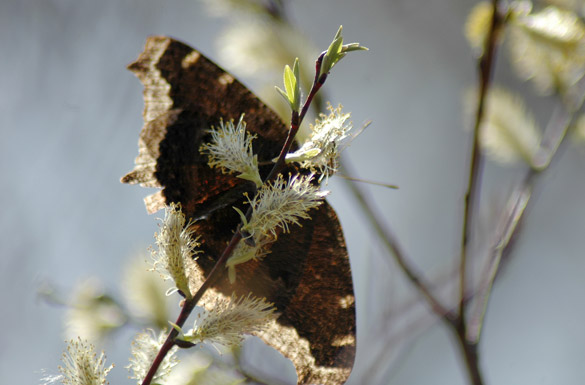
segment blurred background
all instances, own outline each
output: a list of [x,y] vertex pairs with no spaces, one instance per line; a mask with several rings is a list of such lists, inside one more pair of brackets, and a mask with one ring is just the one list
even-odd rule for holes
[[[155,217],[147,215],[142,201],[148,190],[120,184],[119,178],[132,169],[142,120],[142,85],[125,67],[138,56],[148,35],[170,35],[193,46],[234,74],[253,90],[266,95],[266,84],[281,84],[281,74],[253,74],[242,67],[236,48],[226,50],[230,28],[250,21],[236,11],[224,12],[197,0],[101,0],[1,0],[0,5],[0,164],[2,213],[0,223],[0,384],[36,384],[44,369],[56,374],[64,344],[65,307],[40,300],[37,293],[52,284],[65,299],[82,280],[95,276],[109,290],[117,294],[129,259],[146,251],[157,228]],[[470,130],[464,128],[463,96],[476,82],[474,57],[463,35],[463,24],[474,2],[459,0],[297,0],[286,4],[290,19],[319,50],[325,49],[342,23],[346,42],[357,41],[370,48],[370,52],[350,54],[335,68],[325,90],[327,99],[349,111],[356,126],[369,119],[373,122],[344,153],[359,178],[400,185],[399,191],[367,185],[369,199],[394,231],[408,255],[447,298],[456,298],[449,286],[460,245],[462,206],[469,161]],[[536,199],[523,224],[521,236],[497,282],[487,316],[480,351],[485,378],[489,384],[581,384],[585,375],[585,255],[585,204],[585,173],[583,145],[570,143],[537,186]],[[349,383],[412,384],[465,384],[466,374],[449,331],[429,313],[384,248],[378,245],[372,230],[342,182],[333,178],[327,187],[332,191],[329,200],[338,213],[345,232],[353,270],[358,312],[358,358]],[[488,230],[522,173],[522,168],[486,163],[481,212],[474,229],[488,238]],[[541,126],[545,126],[555,101],[534,96],[531,86],[517,81],[502,49],[496,69],[496,81],[524,93]],[[132,383],[125,369],[132,331],[109,339],[103,347],[116,366],[109,377],[111,384]]]

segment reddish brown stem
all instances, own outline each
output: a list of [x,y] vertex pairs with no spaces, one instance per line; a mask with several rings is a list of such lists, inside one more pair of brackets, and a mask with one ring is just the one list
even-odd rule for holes
[[327,79],[327,74],[320,75],[321,66],[325,51],[317,58],[315,67],[316,75],[313,84],[300,112],[296,111],[292,111],[291,122],[287,138],[282,148],[278,158],[274,166],[264,182],[272,180],[284,168],[286,163],[285,160],[286,155],[290,152],[295,137],[314,97]]
[[[201,298],[209,287],[223,274],[222,268],[242,237],[240,232],[236,232],[204,282],[192,298],[186,299],[179,315],[175,323],[177,326],[182,327],[197,303]],[[177,330],[173,328],[169,333],[164,343],[160,349],[141,385],[149,385],[163,360],[173,346],[174,341],[178,334]]]

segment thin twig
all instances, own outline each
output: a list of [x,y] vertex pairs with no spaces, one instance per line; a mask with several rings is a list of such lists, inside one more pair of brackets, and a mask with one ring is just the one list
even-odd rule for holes
[[478,297],[477,305],[472,314],[468,327],[468,338],[472,341],[479,341],[486,312],[495,279],[500,269],[502,256],[511,239],[515,237],[520,227],[518,226],[522,219],[530,202],[534,187],[540,175],[548,169],[558,153],[559,147],[564,143],[568,130],[572,123],[574,116],[570,111],[559,108],[553,115],[541,142],[540,148],[535,157],[535,165],[526,172],[521,185],[511,198],[509,202],[509,209],[505,211],[502,229],[497,236],[486,267],[485,279],[482,283],[476,296]]
[[[175,323],[178,327],[182,327],[193,310],[208,288],[224,273],[223,268],[227,260],[235,248],[242,237],[241,232],[235,232],[230,242],[223,252],[206,279],[193,297],[185,300],[180,313]],[[142,385],[149,385],[160,365],[169,351],[175,343],[175,339],[178,334],[178,330],[173,327],[169,333],[164,343],[157,354],[147,374],[143,380]]]
[[479,202],[481,186],[481,178],[483,162],[480,146],[480,127],[484,116],[486,96],[489,88],[494,66],[498,32],[502,21],[498,8],[499,0],[492,0],[493,16],[486,44],[485,50],[479,61],[479,69],[480,81],[477,107],[474,126],[468,184],[465,197],[462,233],[460,264],[459,316],[462,327],[465,328],[465,319],[467,282],[469,279],[467,272],[468,248],[472,223],[477,202]]
[[450,324],[457,339],[465,362],[470,382],[475,385],[483,385],[483,379],[479,364],[478,341],[467,339],[466,311],[468,303],[467,298],[467,281],[470,280],[467,270],[468,256],[468,248],[475,210],[480,197],[483,162],[480,145],[480,128],[484,117],[486,98],[489,89],[495,63],[496,48],[499,32],[503,19],[500,13],[498,0],[492,0],[492,19],[484,51],[479,61],[479,81],[478,102],[474,126],[471,153],[471,162],[468,183],[465,198],[462,231],[460,265],[459,294],[459,312],[456,320]]
[[[354,182],[350,180],[345,180],[348,187],[361,208],[362,212],[369,220],[379,238],[380,238],[408,279],[424,297],[431,307],[433,312],[440,317],[450,317],[450,312],[432,293],[428,285],[418,272],[411,265],[407,258],[405,253],[400,245],[398,240],[390,228],[384,225],[376,210],[373,206],[372,200],[367,198],[363,190]],[[351,175],[351,171],[346,171],[348,166],[342,163],[340,168]]]
[[[285,167],[286,163],[285,159],[291,148],[295,137],[314,97],[324,84],[329,74],[320,74],[322,62],[326,52],[322,52],[316,61],[315,69],[316,73],[313,84],[300,112],[296,111],[292,112],[291,122],[287,138],[273,167],[264,182],[272,180]],[[250,208],[247,213],[251,213]]]

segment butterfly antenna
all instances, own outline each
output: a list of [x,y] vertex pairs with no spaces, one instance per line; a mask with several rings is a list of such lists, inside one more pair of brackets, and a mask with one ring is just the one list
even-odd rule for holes
[[399,189],[399,185],[388,184],[386,183],[369,180],[358,178],[357,178],[342,174],[337,174],[334,176],[338,176],[347,180],[374,185],[391,189]]

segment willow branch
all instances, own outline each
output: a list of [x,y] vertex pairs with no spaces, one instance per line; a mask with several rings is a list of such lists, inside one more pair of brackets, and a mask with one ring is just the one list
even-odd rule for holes
[[508,208],[504,213],[501,230],[496,237],[486,268],[486,272],[481,275],[485,277],[477,293],[478,301],[468,325],[468,338],[472,341],[479,341],[486,312],[495,279],[500,269],[502,256],[510,242],[517,234],[519,230],[519,225],[523,218],[530,202],[535,185],[542,173],[546,171],[559,152],[559,148],[564,142],[575,115],[566,110],[560,108],[555,111],[542,139],[539,150],[534,158],[534,166],[527,171],[520,186],[509,200]]
[[[286,167],[285,156],[289,152],[302,121],[314,97],[325,82],[327,78],[327,74],[320,74],[321,65],[324,54],[321,54],[316,62],[316,74],[314,82],[302,108],[301,112],[293,111],[289,130],[286,141],[283,145],[279,156],[270,172],[263,182],[265,183],[273,179]],[[180,313],[175,323],[180,328],[182,327],[198,302],[209,288],[225,273],[225,263],[232,254],[238,243],[243,237],[241,231],[236,231],[232,237],[228,245],[224,250],[204,282],[192,298],[185,300]],[[150,385],[159,367],[167,354],[175,344],[175,339],[178,334],[177,329],[173,328],[168,335],[152,363],[147,374],[143,380],[142,385]],[[249,207],[246,213],[246,218],[250,219],[253,209]]]
[[498,7],[499,0],[492,0],[493,15],[484,52],[479,61],[479,86],[478,103],[475,118],[473,133],[471,155],[471,161],[467,189],[465,197],[464,206],[460,263],[459,315],[462,328],[465,328],[465,318],[467,282],[468,279],[467,272],[468,248],[475,208],[480,197],[481,181],[483,162],[480,146],[480,127],[484,117],[486,97],[489,88],[495,62],[497,39],[502,20]]

